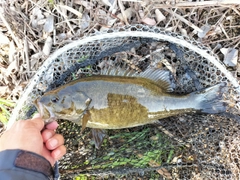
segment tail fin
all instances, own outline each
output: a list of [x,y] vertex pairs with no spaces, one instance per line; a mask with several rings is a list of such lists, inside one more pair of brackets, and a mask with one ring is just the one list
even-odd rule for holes
[[191,95],[193,95],[196,99],[198,103],[199,101],[198,108],[203,113],[210,113],[208,114],[222,113],[226,112],[227,108],[227,104],[224,101],[223,97],[223,93],[226,92],[226,83],[221,83],[216,85],[215,85],[201,90],[196,92],[191,93]]

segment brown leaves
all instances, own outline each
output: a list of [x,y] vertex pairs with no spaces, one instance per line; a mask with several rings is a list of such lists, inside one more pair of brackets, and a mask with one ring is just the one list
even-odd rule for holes
[[233,48],[221,48],[220,50],[224,55],[224,63],[226,66],[235,67],[237,65],[238,55],[238,50]]
[[[0,9],[0,46],[0,87],[4,90],[9,92],[3,94],[11,94],[10,90],[13,90],[21,84],[26,84],[35,73],[49,55],[56,49],[71,41],[83,36],[92,31],[102,31],[114,27],[129,24],[143,24],[161,27],[165,30],[174,32],[202,41],[202,43],[214,49],[214,51],[227,66],[236,66],[238,57],[237,53],[239,48],[239,17],[240,15],[239,2],[235,1],[222,1],[217,4],[212,1],[191,2],[169,1],[141,0],[142,1],[112,0],[90,1],[86,0],[60,1],[27,1],[23,3],[19,3],[19,1],[12,1],[8,4],[6,1]],[[228,49],[228,53],[224,51],[224,48]],[[232,3],[230,7],[228,3]],[[23,93],[19,91],[19,94]]]

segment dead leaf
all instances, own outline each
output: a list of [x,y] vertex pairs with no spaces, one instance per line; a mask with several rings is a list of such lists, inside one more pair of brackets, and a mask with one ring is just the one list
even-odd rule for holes
[[161,22],[162,21],[166,20],[166,18],[159,9],[156,9],[155,11],[157,23]]
[[233,48],[221,48],[220,50],[224,55],[224,61],[223,61],[225,65],[232,67],[235,67],[237,64],[238,54],[238,50]]
[[211,36],[222,33],[222,30],[220,26],[216,26],[218,27],[212,28],[211,29],[206,35],[207,36]]
[[183,36],[188,36],[187,30],[182,28],[180,28],[180,31]]
[[176,156],[172,159],[171,163],[176,164],[178,161],[179,157],[177,156]]
[[40,19],[41,20],[45,18],[44,17],[40,8],[38,7],[34,7],[34,9],[32,11],[32,15],[30,16],[31,24],[33,28],[37,28],[39,24]]
[[163,168],[159,169],[158,168],[157,172],[164,177],[168,179],[172,179],[172,175],[171,174],[167,169]]
[[138,12],[141,19],[144,18],[145,14],[144,14],[143,10],[139,10]]
[[53,42],[52,38],[49,36],[48,36],[46,40],[42,51],[43,53],[44,54],[48,56],[50,55],[51,50]]
[[108,6],[112,7],[114,3],[114,0],[101,0],[103,3],[104,4]]
[[52,32],[54,28],[54,16],[50,15],[49,15],[46,20],[44,26],[44,31],[48,33]]
[[90,23],[90,15],[89,17],[88,12],[85,12],[82,17],[81,23],[80,28],[81,26],[81,30],[84,30],[88,28]]
[[161,63],[163,63],[166,67],[172,74],[175,78],[175,80],[177,75],[176,74],[177,67],[173,66],[175,65],[170,64],[168,60],[167,59],[163,59],[162,61],[161,59]]
[[140,3],[142,7],[144,7],[150,4],[150,0],[141,0]]
[[141,20],[144,24],[146,24],[152,26],[156,25],[156,23],[155,19],[152,19],[147,17]]
[[[126,19],[130,19],[132,17],[133,13],[133,8],[129,7],[131,8],[126,8],[128,9],[124,10],[125,17]],[[116,16],[120,19],[122,20],[120,21],[124,21],[124,22],[128,20],[125,20],[122,13],[121,13]]]
[[107,25],[110,27],[118,20],[115,18],[108,17],[107,20],[108,20]]
[[200,29],[202,30],[202,32],[198,32],[198,37],[200,38],[204,38],[209,31],[210,31],[211,27],[210,25],[206,24],[207,25],[203,25]]
[[57,35],[57,40],[60,41],[61,41],[67,38],[67,37],[66,33],[61,33]]

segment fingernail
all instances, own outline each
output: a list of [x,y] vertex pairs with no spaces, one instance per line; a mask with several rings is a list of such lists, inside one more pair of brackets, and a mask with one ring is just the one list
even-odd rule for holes
[[51,147],[54,148],[57,146],[58,142],[56,139],[52,139],[52,141],[51,139],[49,143]]

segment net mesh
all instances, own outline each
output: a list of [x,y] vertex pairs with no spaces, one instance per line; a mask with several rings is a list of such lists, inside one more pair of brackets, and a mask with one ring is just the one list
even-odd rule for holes
[[69,44],[58,50],[47,59],[29,84],[16,107],[10,120],[9,127],[16,119],[28,118],[35,110],[32,102],[47,91],[64,84],[74,79],[99,73],[103,67],[112,66],[127,68],[131,68],[137,71],[143,71],[150,66],[170,70],[176,81],[175,93],[189,93],[222,82],[228,83],[229,89],[224,95],[229,105],[228,112],[235,116],[205,115],[188,114],[159,120],[158,124],[118,130],[107,130],[108,135],[100,149],[96,151],[88,128],[81,134],[81,127],[68,121],[59,120],[60,126],[58,131],[64,135],[68,152],[59,164],[62,179],[78,178],[101,179],[135,179],[139,177],[149,179],[239,179],[240,142],[239,129],[238,114],[239,89],[238,82],[219,60],[213,55],[211,51],[197,42],[186,37],[165,31],[159,28],[140,25],[131,25],[108,30],[104,32],[96,32],[75,42]]

